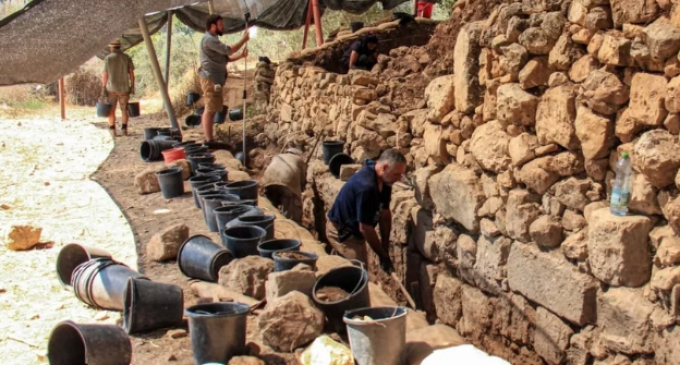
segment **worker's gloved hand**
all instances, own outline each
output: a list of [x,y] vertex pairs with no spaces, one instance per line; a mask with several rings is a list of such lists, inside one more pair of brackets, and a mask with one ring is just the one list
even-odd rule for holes
[[385,257],[380,257],[380,265],[383,271],[389,275],[393,272],[394,268],[393,269],[393,264],[389,256],[383,256]]
[[101,93],[101,97],[104,98],[108,98],[108,92],[106,88],[107,87],[103,87]]

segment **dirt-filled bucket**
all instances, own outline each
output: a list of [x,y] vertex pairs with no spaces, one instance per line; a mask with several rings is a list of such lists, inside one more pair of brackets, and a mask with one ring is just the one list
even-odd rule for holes
[[202,235],[194,235],[186,240],[180,247],[177,260],[180,270],[185,276],[206,281],[215,282],[218,280],[218,275],[220,268],[230,263],[234,257],[230,251],[212,241],[209,237]]
[[184,184],[182,174],[183,168],[169,168],[156,172],[156,173],[163,197],[167,199],[178,197],[184,194]]
[[337,154],[343,152],[344,142],[342,141],[325,141],[322,146],[323,158],[325,164],[328,165],[333,157]]
[[347,311],[343,318],[346,325],[351,349],[357,364],[362,365],[401,365],[401,354],[405,344],[407,307],[377,307],[375,308],[363,308]]
[[145,332],[165,328],[175,327],[181,325],[183,317],[183,294],[181,288],[176,285],[137,279],[135,278],[129,278],[125,294],[125,306],[123,311],[124,319],[123,324],[127,333],[134,333]]
[[258,200],[258,186],[259,184],[257,180],[247,180],[243,181],[233,182],[223,188],[229,193],[237,195],[243,200]]
[[195,364],[201,364],[214,363],[227,364],[232,357],[244,355],[246,350],[246,320],[250,307],[245,304],[238,303],[218,302],[220,303],[203,304],[190,307],[185,310],[189,323],[189,331],[191,339],[194,360]]
[[276,215],[253,215],[251,216],[241,216],[234,220],[228,223],[228,228],[234,227],[239,225],[250,226],[256,226],[265,229],[267,234],[266,235],[265,240],[273,240],[275,233],[275,223]]
[[127,284],[128,278],[138,278],[147,279],[137,272],[122,264],[108,258],[97,258],[88,261],[78,266],[73,273],[72,284],[76,297],[83,302],[94,307],[98,308],[122,311],[124,307],[124,295]]
[[292,239],[275,239],[261,242],[257,248],[261,256],[267,258],[272,258],[272,254],[279,252],[294,251],[299,251],[301,244],[300,240]]
[[266,234],[265,230],[257,226],[237,226],[235,227],[225,229],[222,235],[222,241],[227,249],[233,254],[235,258],[241,258],[252,255],[255,256],[259,255],[257,247],[260,242],[265,238]]
[[78,324],[71,321],[63,321],[56,325],[51,332],[48,344],[48,360],[50,365],[126,365],[132,362],[132,347],[129,337],[122,328],[114,325]]
[[274,261],[274,268],[276,272],[284,271],[289,270],[301,263],[308,265],[314,269],[315,269],[318,257],[315,253],[302,252],[298,251],[291,254],[288,254],[284,252],[277,252],[273,253],[272,257]]
[[[363,267],[355,266],[347,266],[334,269],[317,279],[313,289],[313,300],[317,305],[325,314],[331,329],[342,334],[345,330],[342,318],[346,311],[354,309],[369,307],[370,303],[368,288],[368,273]],[[332,296],[325,297],[327,292],[335,294]]]
[[94,258],[104,257],[105,258],[110,258],[111,254],[105,250],[75,243],[71,243],[66,245],[61,249],[57,258],[56,267],[57,274],[60,281],[64,286],[71,286],[72,277],[75,270],[78,266]]
[[188,182],[190,183],[192,190],[195,206],[200,209],[201,207],[200,202],[197,195],[197,189],[204,187],[209,186],[219,181],[219,178],[212,176],[194,176],[189,178]]
[[214,194],[209,195],[205,195],[201,196],[202,200],[202,205],[204,213],[204,219],[207,226],[211,232],[219,232],[217,221],[215,217],[214,210],[222,206],[224,202],[235,202],[239,201],[238,196],[224,193],[219,192]]

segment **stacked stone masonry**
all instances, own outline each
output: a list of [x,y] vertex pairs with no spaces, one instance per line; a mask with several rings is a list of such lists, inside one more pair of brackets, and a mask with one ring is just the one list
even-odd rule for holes
[[[434,60],[425,47],[397,48],[381,55],[373,71],[353,71],[348,74],[331,73],[309,62],[283,61],[276,71],[265,134],[278,145],[296,146],[315,155],[309,165],[307,189],[304,194],[305,224],[323,237],[323,219],[344,182],[332,177],[320,158],[320,148],[314,149],[316,139],[344,139],[346,152],[357,162],[375,158],[386,148],[399,148],[407,157],[409,168],[408,184],[397,184],[391,206],[394,215],[391,253],[400,276],[430,320],[451,326],[473,343],[516,364],[680,364],[680,20],[679,0],[522,0],[497,5],[487,20],[465,24],[458,34],[453,52],[454,65],[447,75],[431,78],[425,70]],[[634,172],[629,216],[611,216],[607,203],[615,175],[612,169],[623,152],[630,153]],[[468,1],[459,1],[454,8],[464,8]]]

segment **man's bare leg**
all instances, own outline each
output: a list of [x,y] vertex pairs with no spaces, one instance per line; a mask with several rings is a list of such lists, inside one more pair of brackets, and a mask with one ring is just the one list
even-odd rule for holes
[[122,111],[122,124],[121,128],[123,132],[123,134],[127,136],[128,132],[127,127],[128,127],[129,117],[129,113],[127,110],[123,110],[125,111]]
[[213,121],[215,113],[213,112],[209,112],[205,111],[202,116],[202,123],[204,134],[204,138],[205,142],[212,142],[214,138],[213,137]]
[[116,136],[115,127],[115,119],[116,119],[115,115],[116,109],[116,104],[118,103],[112,103],[110,111],[108,116],[109,122],[109,131],[114,138]]

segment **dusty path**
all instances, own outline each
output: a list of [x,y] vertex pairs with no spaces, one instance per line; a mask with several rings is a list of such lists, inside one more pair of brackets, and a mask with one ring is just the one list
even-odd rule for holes
[[64,289],[59,282],[54,269],[57,255],[63,245],[73,242],[88,244],[106,249],[117,259],[137,268],[137,256],[131,228],[116,204],[101,186],[89,178],[107,157],[114,146],[108,131],[93,124],[94,119],[61,121],[42,117],[34,119],[0,119],[0,203],[9,209],[0,209],[0,233],[3,238],[12,223],[29,223],[43,228],[42,242],[54,241],[53,247],[21,252],[9,251],[4,244],[0,245],[0,336],[0,363],[24,365],[46,363],[46,345],[50,331],[55,324],[65,319],[93,323],[116,323],[121,316],[116,312],[96,311],[78,301],[70,290]]

